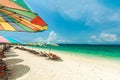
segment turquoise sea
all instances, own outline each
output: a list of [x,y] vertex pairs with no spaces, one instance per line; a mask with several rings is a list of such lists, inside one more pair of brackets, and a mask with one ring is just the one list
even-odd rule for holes
[[120,45],[89,45],[75,44],[59,44],[59,46],[45,46],[47,47],[40,46],[39,48],[49,49],[48,50],[48,51],[51,50],[49,51],[55,50],[63,52],[67,54],[71,54],[84,55],[95,57],[98,57],[110,59],[120,60]]

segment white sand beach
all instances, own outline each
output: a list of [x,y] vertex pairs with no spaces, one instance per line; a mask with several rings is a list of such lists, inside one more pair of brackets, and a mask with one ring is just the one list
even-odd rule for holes
[[68,54],[55,53],[63,59],[63,61],[58,61],[48,60],[47,58],[43,57],[41,57],[38,55],[33,54],[26,51],[24,51],[12,48],[9,52],[6,52],[6,57],[4,60],[7,64],[9,69],[11,70],[12,74],[9,75],[9,80],[120,80],[120,63],[112,61],[99,59],[82,56],[79,56]]

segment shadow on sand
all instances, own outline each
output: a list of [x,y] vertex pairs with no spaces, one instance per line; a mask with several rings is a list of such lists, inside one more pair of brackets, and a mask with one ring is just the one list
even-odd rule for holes
[[26,73],[30,71],[30,68],[27,66],[21,64],[19,65],[15,65],[11,66],[11,70],[12,74],[9,76],[9,80],[16,80],[16,79],[21,77],[26,74]]
[[13,51],[15,50],[11,50],[12,49],[5,51],[6,54],[13,53],[17,53]]
[[12,66],[10,65],[15,65],[15,64],[25,61],[21,59],[13,58],[15,59],[6,59],[5,61],[7,65]]
[[63,62],[63,59],[56,60],[47,58],[46,60],[52,61],[55,62]]
[[15,57],[19,55],[15,54],[16,52],[11,51],[13,52],[10,51],[6,51],[8,52],[5,52],[6,59],[8,57]]
[[17,55],[13,54],[15,55],[4,55],[7,57],[15,57],[19,55]]

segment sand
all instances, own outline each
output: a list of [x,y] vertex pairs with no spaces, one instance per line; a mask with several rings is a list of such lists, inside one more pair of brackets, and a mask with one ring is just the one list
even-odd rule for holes
[[120,63],[118,62],[107,60],[88,57],[84,56],[80,56],[68,54],[58,53],[60,52],[55,53],[61,57],[63,61],[57,61],[49,60],[48,58],[42,57],[41,57],[38,55],[33,54],[26,51],[24,51],[12,48],[10,51],[6,52],[6,58],[4,59],[7,64],[9,69],[11,70],[12,74],[9,74],[9,80],[120,80]]

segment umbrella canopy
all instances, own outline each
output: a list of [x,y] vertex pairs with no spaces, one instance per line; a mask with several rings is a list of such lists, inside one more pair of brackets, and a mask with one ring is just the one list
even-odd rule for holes
[[15,39],[5,36],[0,36],[0,43],[8,43],[17,44],[21,44],[23,43]]
[[36,13],[32,12],[32,11],[26,4],[23,0],[0,0],[0,30],[11,31],[12,31],[27,32],[25,31],[30,32],[34,32],[47,30],[47,25]]
[[50,42],[47,42],[46,45],[53,46],[60,46],[58,44]]

